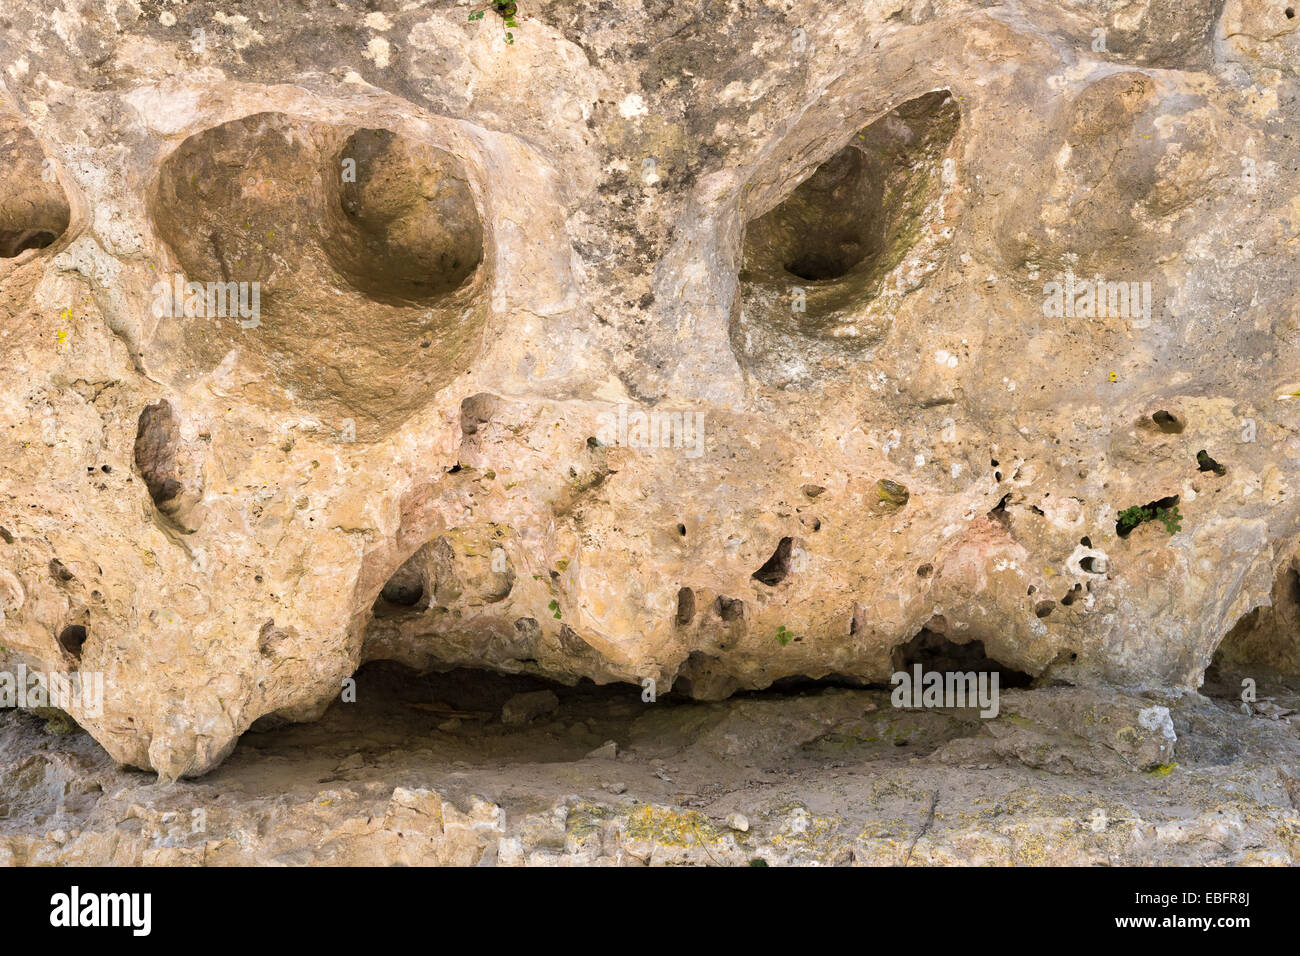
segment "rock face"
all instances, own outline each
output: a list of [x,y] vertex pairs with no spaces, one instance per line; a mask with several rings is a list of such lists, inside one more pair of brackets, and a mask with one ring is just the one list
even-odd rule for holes
[[557,709],[522,727],[494,718],[526,680],[460,673],[413,679],[380,662],[359,674],[356,704],[334,706],[320,722],[249,733],[227,763],[203,778],[158,787],[150,775],[118,768],[87,735],[25,714],[0,713],[0,864],[33,865],[791,865],[1296,865],[1300,860],[1300,737],[1286,712],[1300,704],[1300,693],[1262,682],[1278,712],[1241,714],[1227,679],[1206,681],[1212,697],[1065,687],[1005,692],[998,716],[984,720],[974,710],[893,708],[887,691],[825,688],[708,703],[668,698],[647,704],[617,688],[560,688]]
[[173,779],[211,771],[255,721],[315,720],[366,660],[634,685],[709,700],[795,676],[881,684],[900,663],[949,658],[985,660],[1034,685],[1194,691],[1220,643],[1235,663],[1296,669],[1294,558],[1300,533],[1300,295],[1297,291],[1299,20],[1285,3],[879,0],[856,4],[525,2],[511,27],[487,3],[241,4],[30,0],[0,15],[0,669],[103,674],[103,707],[67,709],[116,761]]

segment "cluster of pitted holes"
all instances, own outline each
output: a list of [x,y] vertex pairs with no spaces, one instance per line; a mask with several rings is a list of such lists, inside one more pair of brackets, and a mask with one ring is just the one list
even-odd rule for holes
[[[674,617],[675,624],[683,627],[693,623],[697,610],[697,600],[694,590],[688,587],[683,587],[678,590],[676,610]],[[744,601],[719,595],[713,602],[710,609],[713,616],[725,623],[731,623],[741,620],[744,614]]]
[[[775,587],[787,580],[793,570],[794,558],[798,544],[792,536],[781,537],[772,555],[751,575],[752,579],[768,587]],[[677,606],[673,621],[679,626],[685,626],[691,623],[696,613],[696,601],[694,591],[688,587],[683,587],[678,590]],[[743,600],[719,596],[713,606],[714,615],[726,622],[738,621],[743,615]],[[801,489],[810,500],[818,497],[827,490],[821,485],[806,484]],[[822,526],[820,519],[810,515],[801,515],[800,521],[816,533]],[[679,536],[685,538],[688,533],[685,523],[678,523],[676,529]]]

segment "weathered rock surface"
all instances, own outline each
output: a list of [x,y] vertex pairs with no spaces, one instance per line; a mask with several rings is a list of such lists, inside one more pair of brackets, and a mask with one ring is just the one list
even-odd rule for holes
[[[1297,590],[1285,584],[1300,535],[1298,475],[1300,144],[1296,137],[1300,23],[1283,3],[893,0],[859,3],[525,2],[512,29],[486,3],[244,4],[22,0],[0,15],[0,668],[103,673],[103,713],[71,712],[116,761],[174,779],[215,768],[256,720],[315,720],[365,660],[641,685],[712,700],[797,675],[881,683],[915,646],[970,649],[1037,685],[1192,691],[1226,634],[1237,663],[1295,668]],[[415,790],[346,797],[396,819],[448,805]],[[1042,749],[1034,729],[1018,728],[979,746],[1018,759]],[[1083,764],[1100,773],[1142,752],[1091,748]],[[467,834],[489,820],[462,802],[455,817]],[[671,437],[643,433],[648,412],[677,425]]]
[[[527,728],[507,727],[491,715],[523,684],[464,673],[414,680],[381,663],[361,673],[356,704],[336,703],[320,722],[249,734],[229,761],[204,778],[162,786],[145,773],[119,769],[85,733],[43,733],[40,720],[24,714],[0,714],[0,861],[14,864],[735,865],[830,864],[941,865],[1300,864],[1300,736],[1291,720],[1240,712],[1229,678],[1214,685],[1225,697],[1143,695],[1079,688],[1006,692],[998,718],[982,721],[975,711],[894,709],[886,692],[836,688],[717,702],[646,702],[621,689],[562,689],[560,710]],[[1295,685],[1260,683],[1277,706],[1300,707]],[[1143,712],[1167,707],[1175,742],[1143,724]],[[448,731],[439,727],[447,713],[475,714]]]

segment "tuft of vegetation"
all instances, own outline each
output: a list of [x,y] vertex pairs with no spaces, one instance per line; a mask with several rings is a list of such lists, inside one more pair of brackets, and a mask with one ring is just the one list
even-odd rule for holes
[[[519,28],[516,17],[518,10],[517,0],[492,0],[492,6],[494,10],[502,19],[506,29],[505,38],[508,44],[514,44],[514,36],[511,30]],[[470,13],[468,19],[472,21],[482,20],[486,11],[479,10]]]
[[795,639],[793,633],[787,630],[784,625],[780,625],[777,632],[776,637],[777,642],[783,647],[787,645]]
[[1119,512],[1117,530],[1121,536],[1125,536],[1141,524],[1148,521],[1160,521],[1171,536],[1181,530],[1182,517],[1177,505],[1166,507],[1134,506]]

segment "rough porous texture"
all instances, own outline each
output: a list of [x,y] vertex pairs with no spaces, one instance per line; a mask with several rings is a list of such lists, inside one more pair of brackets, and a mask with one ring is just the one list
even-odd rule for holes
[[1300,139],[1296,135],[1300,18],[1283,0],[979,0],[524,2],[510,21],[485,2],[21,0],[0,14],[0,669],[104,674],[103,712],[67,708],[116,763],[172,781],[213,771],[250,727],[319,720],[362,663],[394,660],[424,673],[463,668],[559,682],[713,702],[790,679],[830,679],[851,695],[913,662],[982,661],[1023,694],[1152,695],[1193,708],[1211,660],[1260,681],[1299,673],[1300,433]]

